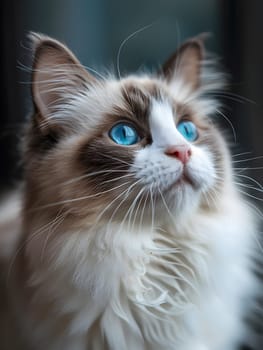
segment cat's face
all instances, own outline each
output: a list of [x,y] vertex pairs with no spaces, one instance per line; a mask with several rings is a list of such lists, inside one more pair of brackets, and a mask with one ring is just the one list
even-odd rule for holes
[[36,111],[33,124],[29,132],[28,163],[28,177],[32,191],[32,206],[42,205],[59,210],[66,210],[83,218],[90,216],[99,223],[104,220],[123,221],[135,225],[169,217],[185,217],[195,210],[212,208],[228,175],[227,151],[222,137],[207,115],[214,109],[214,103],[200,96],[204,89],[201,77],[202,43],[197,39],[187,42],[178,51],[163,67],[162,74],[153,76],[132,76],[119,80],[114,79],[98,80],[87,73],[72,54],[61,44],[48,38],[38,37],[34,40],[36,45],[32,89]]

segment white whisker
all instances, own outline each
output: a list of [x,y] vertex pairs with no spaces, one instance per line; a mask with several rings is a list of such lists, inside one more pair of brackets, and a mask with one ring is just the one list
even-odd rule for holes
[[81,201],[89,199],[95,198],[104,194],[120,188],[123,186],[124,186],[130,182],[126,182],[119,185],[104,191],[99,192],[94,194],[76,198],[64,200],[52,203],[47,204],[36,208],[34,208],[30,211],[35,211],[37,210],[44,209],[60,205],[65,204],[67,204]]
[[158,186],[158,190],[162,199],[164,205],[167,211],[167,212],[171,218],[173,223],[174,219],[174,216],[171,212],[167,204],[161,191],[159,187]]
[[69,185],[71,184],[79,181],[90,177],[94,177],[98,175],[111,174],[115,173],[114,174],[119,173],[120,174],[124,172],[131,173],[129,172],[131,171],[119,168],[118,168],[119,170],[114,169],[112,170],[102,170],[96,171],[86,174],[82,175],[72,179],[66,181],[60,184],[63,185]]
[[136,182],[131,184],[125,191],[120,193],[117,197],[106,206],[96,219],[95,224],[97,224],[104,214],[112,205],[114,203],[120,198],[123,196],[123,198],[116,208],[115,208],[113,213],[109,221],[108,220],[108,225],[112,220],[114,216],[120,207],[127,198],[131,191],[136,185],[140,183],[141,180],[137,180]]
[[[132,231],[135,225],[136,220],[138,212],[140,208],[141,203],[143,199],[143,194],[145,193],[146,189],[143,187],[135,198],[133,207],[135,208],[137,206],[137,207],[133,216],[133,222],[131,227]],[[129,217],[128,227],[130,227],[130,219]],[[136,206],[136,204],[138,200],[139,199],[140,199],[137,205]],[[130,218],[132,215],[131,213],[131,215]]]
[[47,228],[48,230],[50,226],[52,226],[57,219],[57,215],[56,217],[47,223],[43,225],[34,232],[27,238],[23,241],[23,242],[17,249],[13,255],[12,260],[11,258],[7,274],[6,282],[8,285],[8,283],[15,261],[17,258],[19,254],[26,246],[29,243],[33,240],[40,236]]
[[126,43],[131,39],[141,32],[149,28],[153,25],[153,23],[149,25],[147,25],[139,29],[131,34],[126,38],[123,40],[118,50],[117,57],[117,71],[119,79],[121,79],[120,64],[120,56],[123,49]]
[[236,174],[237,177],[241,177],[249,180],[255,184],[261,189],[263,189],[263,185],[261,185],[258,181],[251,177],[247,175],[241,174]]
[[235,163],[246,162],[255,160],[260,159],[262,159],[263,157],[263,156],[256,156],[258,157],[246,158],[248,159],[234,160],[233,163]]
[[236,142],[237,144],[237,137],[235,129],[232,123],[228,117],[221,111],[217,109],[216,108],[216,112],[222,116],[229,124],[231,128],[233,135],[235,144]]
[[241,190],[242,189],[238,189],[239,192],[249,197],[258,201],[263,201],[263,198],[259,198],[251,194]]
[[263,189],[259,188],[257,188],[253,186],[247,184],[236,182],[235,183],[236,185],[244,187],[248,189],[254,190],[259,192],[263,192]]
[[55,232],[60,225],[64,220],[67,214],[67,213],[60,214],[60,212],[63,210],[60,210],[52,224],[50,226],[48,230],[46,239],[45,240],[42,248],[41,255],[39,256],[41,256],[40,260],[43,261],[44,257],[44,255],[48,242],[50,238]]
[[249,151],[240,153],[236,154],[233,154],[232,157],[237,157],[249,154],[253,153]]

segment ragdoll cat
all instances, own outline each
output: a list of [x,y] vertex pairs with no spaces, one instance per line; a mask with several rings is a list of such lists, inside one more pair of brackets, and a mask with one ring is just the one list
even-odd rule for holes
[[25,138],[25,183],[22,216],[22,234],[12,261],[8,277],[9,287],[15,291],[12,303],[18,319],[18,327],[27,346],[33,349],[73,350],[234,350],[247,336],[244,319],[257,286],[252,271],[252,260],[256,230],[253,216],[234,184],[230,154],[221,133],[212,120],[219,106],[211,97],[212,92],[222,87],[222,76],[206,68],[202,38],[198,37],[185,42],[156,74],[133,75],[120,79],[110,76],[105,79],[98,79],[88,73],[71,52],[58,41],[39,35],[32,35],[34,54],[32,76],[32,93],[35,112],[29,124]]

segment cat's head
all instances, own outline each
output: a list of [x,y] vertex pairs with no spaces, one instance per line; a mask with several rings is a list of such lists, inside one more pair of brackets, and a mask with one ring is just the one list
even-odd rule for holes
[[156,74],[133,75],[120,79],[110,76],[104,79],[95,77],[85,70],[70,50],[58,41],[39,35],[33,35],[34,55],[32,78],[32,93],[35,111],[27,137],[26,173],[29,195],[28,203],[31,208],[42,208],[59,212],[64,211],[92,222],[115,221],[123,220],[131,224],[150,222],[155,218],[162,219],[184,217],[197,210],[215,210],[230,175],[230,169],[227,149],[220,133],[211,121],[217,107],[216,102],[207,96],[214,89],[221,85],[220,77],[206,71],[204,60],[204,52],[203,41],[201,37],[194,38],[184,43]]

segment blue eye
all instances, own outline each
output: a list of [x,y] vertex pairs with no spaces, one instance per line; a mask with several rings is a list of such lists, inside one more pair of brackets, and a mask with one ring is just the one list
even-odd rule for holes
[[132,145],[137,143],[140,139],[138,134],[135,128],[130,125],[126,123],[119,123],[112,128],[109,133],[110,138],[116,143],[120,145]]
[[195,124],[189,121],[181,121],[177,126],[178,131],[183,135],[185,139],[191,142],[195,141],[198,137],[198,133]]

